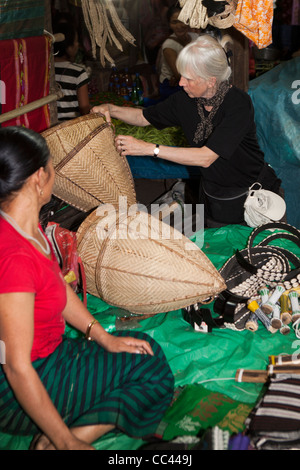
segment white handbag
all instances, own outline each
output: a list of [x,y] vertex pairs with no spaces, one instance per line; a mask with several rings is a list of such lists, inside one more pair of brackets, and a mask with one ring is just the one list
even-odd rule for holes
[[[244,218],[246,223],[251,227],[257,227],[267,223],[280,221],[283,217],[286,211],[286,204],[283,198],[277,194],[271,191],[262,189],[261,183],[254,183],[249,189],[249,193],[244,204]],[[254,189],[255,185],[258,185],[258,189]]]

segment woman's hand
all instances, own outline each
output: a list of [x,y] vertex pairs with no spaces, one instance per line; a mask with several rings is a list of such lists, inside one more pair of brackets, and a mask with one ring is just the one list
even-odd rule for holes
[[144,155],[153,155],[154,149],[155,149],[155,145],[133,137],[128,135],[118,135],[115,139],[115,145],[118,152],[119,153],[124,156],[129,155],[141,156]]
[[111,121],[111,117],[109,104],[108,103],[99,105],[93,107],[90,112],[93,113],[97,113],[105,117],[106,120],[109,124]]
[[107,333],[106,337],[101,339],[101,346],[109,352],[119,353],[122,352],[126,352],[134,354],[148,354],[153,356],[154,354],[150,345],[147,341],[132,337],[128,336],[128,337],[115,336]]
[[69,439],[64,443],[60,444],[56,447],[54,445],[50,440],[45,434],[37,434],[34,438],[30,446],[30,450],[88,450],[96,450],[93,446],[79,439],[70,431],[69,435]]

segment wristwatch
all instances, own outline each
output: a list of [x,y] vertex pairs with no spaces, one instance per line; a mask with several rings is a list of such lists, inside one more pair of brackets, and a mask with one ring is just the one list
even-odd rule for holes
[[156,144],[156,148],[154,149],[154,153],[153,157],[156,158],[158,157],[159,152],[160,148],[159,150],[159,144]]

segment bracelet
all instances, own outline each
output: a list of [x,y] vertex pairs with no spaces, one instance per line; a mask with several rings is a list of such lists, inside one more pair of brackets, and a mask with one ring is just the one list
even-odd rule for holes
[[158,157],[159,152],[160,148],[159,150],[159,144],[156,144],[156,148],[154,149],[154,153],[153,157],[156,158]]
[[92,339],[90,335],[91,330],[93,326],[97,323],[100,323],[96,319],[89,323],[89,324],[86,331],[85,338],[86,340],[91,341],[92,341]]

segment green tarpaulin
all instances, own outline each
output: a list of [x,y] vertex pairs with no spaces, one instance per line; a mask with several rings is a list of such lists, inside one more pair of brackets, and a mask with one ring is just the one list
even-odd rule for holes
[[[191,325],[184,320],[181,310],[161,314],[142,320],[137,317],[126,322],[120,320],[119,316],[121,312],[95,297],[88,295],[88,308],[108,331],[126,327],[137,328],[149,334],[162,346],[175,377],[176,398],[168,411],[162,424],[165,439],[170,439],[177,435],[193,435],[209,426],[218,425],[235,433],[242,429],[244,420],[263,390],[263,384],[240,383],[235,381],[236,370],[240,368],[266,370],[268,363],[269,355],[291,354],[296,352],[299,344],[294,331],[285,337],[279,333],[270,334],[261,323],[257,332],[243,331],[238,332],[228,329],[215,329],[210,333],[196,332]],[[203,250],[218,269],[234,254],[235,250],[245,248],[251,231],[249,227],[229,226],[221,229],[210,229],[197,233],[192,239]],[[95,445],[96,449],[123,450],[137,449],[144,443],[140,440],[129,438],[121,433],[111,433],[99,440]],[[27,449],[31,438],[21,438],[0,434],[0,449]],[[280,243],[300,256],[300,248],[297,253],[293,244],[287,240]],[[79,333],[68,327],[65,334],[77,337]],[[257,236],[257,242],[264,238],[266,232]]]

